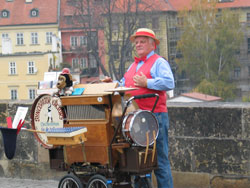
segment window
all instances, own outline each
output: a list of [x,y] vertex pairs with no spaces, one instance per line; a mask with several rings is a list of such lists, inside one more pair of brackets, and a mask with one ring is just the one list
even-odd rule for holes
[[9,38],[8,33],[2,33],[2,39],[7,38]]
[[176,50],[177,42],[175,41],[171,41],[169,44],[169,54],[173,56],[177,55],[176,54]]
[[35,96],[36,92],[35,89],[29,89],[29,99],[35,99],[35,98],[36,94]]
[[152,28],[155,29],[159,29],[159,18],[157,17],[153,17],[152,20]]
[[9,16],[9,11],[7,10],[3,10],[1,13],[1,17],[4,18],[8,18]]
[[186,71],[183,70],[183,72],[182,70],[179,78],[182,79],[187,79]]
[[67,25],[72,25],[74,23],[73,18],[73,16],[66,16],[65,15],[64,20],[67,20],[65,21]]
[[239,78],[240,76],[241,71],[240,67],[236,67],[234,70],[234,78]]
[[77,46],[78,45],[77,42],[78,44],[77,40],[78,41],[76,36],[71,36],[70,43],[71,41],[71,46],[74,47],[72,46]]
[[178,40],[176,38],[177,32],[177,28],[175,27],[171,28],[169,28],[169,40],[171,41],[175,40],[173,41]]
[[87,44],[87,37],[85,36],[80,36],[80,45],[82,46],[86,46]]
[[46,43],[48,44],[52,44],[52,32],[46,32]]
[[35,72],[35,63],[33,61],[29,61],[28,64],[28,74],[34,74]]
[[38,44],[38,33],[36,32],[32,32],[31,35],[31,44]]
[[183,26],[184,24],[184,18],[182,17],[177,17],[177,23],[179,26]]
[[97,66],[96,60],[94,56],[90,54],[89,56],[89,60],[90,68],[96,68]]
[[11,100],[17,100],[17,89],[11,89],[10,91],[10,95],[12,96],[10,96]]
[[81,58],[80,61],[80,68],[82,69],[87,68],[87,58]]
[[78,58],[73,58],[72,61],[72,65],[73,69],[75,69],[79,68],[79,62]]
[[119,44],[113,44],[112,47],[113,56],[115,60],[119,59]]
[[238,55],[239,55],[241,51],[240,48],[238,48],[235,50],[235,54]]
[[23,33],[17,33],[16,38],[17,36],[17,45],[23,45],[24,43],[24,39],[23,41],[24,36],[23,38]]
[[16,63],[14,62],[9,62],[9,74],[14,75],[17,73],[16,68]]
[[39,11],[36,9],[32,9],[30,12],[30,17],[38,17],[39,15]]
[[145,17],[141,18],[139,20],[139,27],[142,28],[147,28],[147,25]]
[[115,35],[117,35],[119,30],[120,30],[119,26],[120,27],[119,19],[113,19],[112,22],[112,33]]
[[248,53],[250,53],[250,38],[248,38],[247,42],[249,43],[247,45]]
[[247,13],[247,22],[250,22],[250,13]]

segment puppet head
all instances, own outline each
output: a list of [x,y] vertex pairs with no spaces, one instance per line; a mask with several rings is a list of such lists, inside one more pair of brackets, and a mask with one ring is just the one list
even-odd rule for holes
[[69,74],[60,74],[58,78],[57,87],[58,89],[62,89],[67,87],[71,87],[73,85],[72,76]]
[[62,72],[59,76],[58,78],[57,87],[59,90],[59,95],[70,95],[72,92],[73,81],[72,76],[70,73],[69,69],[68,68],[64,68]]

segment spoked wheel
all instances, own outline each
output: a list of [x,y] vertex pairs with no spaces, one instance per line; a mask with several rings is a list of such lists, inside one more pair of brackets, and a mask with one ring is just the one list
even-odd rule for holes
[[136,186],[134,187],[139,188],[152,188],[151,180],[150,179],[146,177],[141,177],[139,176],[135,178],[134,182]]
[[59,182],[58,188],[83,188],[83,186],[79,178],[76,176],[72,174],[68,174],[66,175],[62,178],[61,179]]
[[87,187],[88,188],[112,188],[112,186],[104,176],[100,175],[95,175],[91,177],[88,182]]

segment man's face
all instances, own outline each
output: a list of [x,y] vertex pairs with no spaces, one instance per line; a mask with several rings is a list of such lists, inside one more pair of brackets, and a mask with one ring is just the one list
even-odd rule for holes
[[150,42],[149,38],[147,37],[136,37],[135,39],[135,43],[136,51],[138,55],[139,58],[140,56],[140,58],[145,56],[153,50],[155,49],[154,42]]

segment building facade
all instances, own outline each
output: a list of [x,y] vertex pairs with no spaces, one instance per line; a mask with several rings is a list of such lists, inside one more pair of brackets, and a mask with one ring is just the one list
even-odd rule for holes
[[[88,5],[86,0],[76,1],[71,4],[66,1],[68,0],[61,0],[60,11],[61,9],[60,22],[60,26],[62,45],[63,66],[67,66],[71,69],[72,73],[79,74],[81,83],[90,83],[99,80],[99,73],[101,75],[100,64],[104,65],[105,61],[105,54],[103,54],[101,48],[103,45],[104,36],[103,35],[103,28],[100,28],[100,26],[95,24],[95,18],[94,14],[102,14],[94,12],[98,12],[100,5],[95,3],[95,1],[91,1]],[[96,55],[98,57],[99,63],[96,59]],[[86,11],[91,9],[90,13]],[[91,26],[90,22],[94,22]],[[91,14],[91,16],[85,16]],[[83,9],[80,7],[84,7]]]
[[15,0],[0,0],[0,12],[1,16],[0,23],[0,60],[1,64],[0,75],[0,99],[20,100],[25,99],[34,99],[36,96],[36,90],[38,87],[38,82],[44,79],[44,73],[57,68],[61,60],[60,49],[60,33],[58,29],[58,19],[59,15],[58,6],[59,1],[41,0],[25,0],[21,1]]

